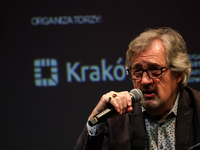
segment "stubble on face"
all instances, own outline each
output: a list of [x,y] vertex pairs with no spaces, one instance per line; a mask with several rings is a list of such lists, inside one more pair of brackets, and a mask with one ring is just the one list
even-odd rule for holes
[[152,84],[148,85],[143,86],[141,90],[142,90],[143,94],[148,93],[154,93],[156,94],[152,97],[147,97],[143,96],[143,98],[140,102],[144,108],[148,110],[152,110],[160,107],[162,104],[163,103],[159,96],[159,94],[157,88]]

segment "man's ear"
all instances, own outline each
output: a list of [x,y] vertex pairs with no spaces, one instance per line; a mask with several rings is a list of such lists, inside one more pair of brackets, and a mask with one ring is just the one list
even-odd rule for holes
[[180,83],[183,77],[183,70],[181,73],[180,71],[177,75],[177,83]]

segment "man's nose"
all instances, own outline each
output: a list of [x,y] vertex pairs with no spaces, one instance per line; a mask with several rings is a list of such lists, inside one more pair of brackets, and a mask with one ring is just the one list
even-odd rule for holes
[[141,79],[141,84],[145,84],[143,85],[148,84],[153,82],[153,81],[149,76],[147,73],[148,72],[143,72],[143,75]]

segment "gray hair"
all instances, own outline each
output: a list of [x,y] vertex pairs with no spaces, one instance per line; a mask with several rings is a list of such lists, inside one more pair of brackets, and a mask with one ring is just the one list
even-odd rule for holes
[[142,33],[132,41],[129,45],[129,47],[126,54],[126,62],[125,64],[126,68],[130,68],[132,64],[132,60],[133,56],[134,56],[141,52],[144,52],[147,47],[156,39],[158,39],[162,41],[165,47],[166,51],[166,59],[170,66],[174,66],[170,68],[173,72],[178,73],[183,72],[183,77],[180,83],[179,84],[180,88],[185,87],[187,84],[191,71],[191,65],[190,60],[187,54],[187,47],[185,42],[181,35],[176,31],[168,27],[161,27],[163,28],[153,29],[148,29]]

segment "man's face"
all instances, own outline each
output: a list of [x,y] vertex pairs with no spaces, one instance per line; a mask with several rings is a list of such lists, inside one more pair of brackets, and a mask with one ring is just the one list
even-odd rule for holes
[[[176,98],[178,91],[178,84],[181,80],[182,78],[182,74],[178,75],[174,73],[169,69],[163,69],[163,72],[161,78],[157,79],[151,79],[147,74],[147,72],[144,72],[142,78],[138,80],[133,80],[134,89],[135,88],[140,89],[143,93],[144,95],[142,101],[141,99],[141,103],[145,109],[150,111],[159,110],[170,110]],[[132,59],[132,68],[146,69],[148,68],[157,66],[158,67],[164,67],[169,66],[169,65],[166,60],[166,56],[165,47],[160,40],[154,40],[150,46],[146,48],[144,52],[139,54]]]

